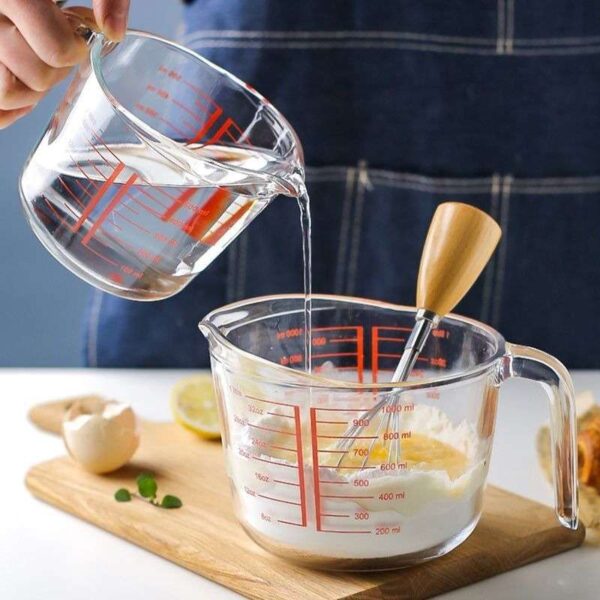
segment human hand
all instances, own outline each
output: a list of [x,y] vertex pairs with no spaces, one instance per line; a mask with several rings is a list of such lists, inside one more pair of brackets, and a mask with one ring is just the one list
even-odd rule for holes
[[[82,61],[87,55],[87,44],[74,30],[73,23],[52,0],[0,0],[0,128],[5,128],[30,112],[43,97],[47,91],[67,77],[72,67]],[[116,41],[122,38],[125,33],[130,0],[93,0],[93,12],[85,8],[69,8],[70,15],[82,16],[82,20],[94,19],[108,38]]]

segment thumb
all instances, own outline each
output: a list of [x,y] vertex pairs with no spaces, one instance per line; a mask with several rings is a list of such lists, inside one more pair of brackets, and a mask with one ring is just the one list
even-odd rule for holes
[[101,29],[106,36],[113,41],[118,41],[122,39],[125,34],[127,24],[130,0],[93,0],[93,5],[95,17]]

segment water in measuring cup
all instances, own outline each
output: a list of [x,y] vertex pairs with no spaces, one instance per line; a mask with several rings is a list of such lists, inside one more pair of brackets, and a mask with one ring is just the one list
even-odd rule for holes
[[272,197],[281,193],[297,198],[301,215],[305,295],[305,366],[310,369],[310,304],[311,280],[310,203],[303,184],[269,176],[277,167],[277,158],[267,152],[226,146],[188,147],[180,156],[156,146],[151,153],[142,145],[118,144],[67,152],[57,151],[43,139],[34,160],[26,170],[21,183],[26,212],[34,230],[48,250],[88,282],[136,300],[157,300],[172,296],[188,284],[195,275],[204,269],[253,218],[265,208]]
[[40,159],[30,166],[22,184],[28,210],[35,213],[34,225],[41,240],[54,252],[63,250],[62,255],[79,274],[92,283],[100,279],[132,298],[153,300],[170,296],[184,287],[194,275],[205,268],[252,218],[266,206],[268,196],[262,181],[243,177],[235,169],[240,168],[259,173],[268,167],[271,157],[265,153],[215,147],[197,150],[203,164],[188,165],[185,170],[168,156],[163,162],[157,153],[149,153],[137,145],[106,146],[106,153],[119,157],[109,164],[93,150],[70,152],[70,162],[57,164],[48,153],[39,152]]
[[303,264],[304,306],[304,370],[311,373],[312,355],[312,303],[311,299],[312,291],[312,249],[310,199],[305,187],[304,186],[302,192],[297,198],[300,214],[302,241]]

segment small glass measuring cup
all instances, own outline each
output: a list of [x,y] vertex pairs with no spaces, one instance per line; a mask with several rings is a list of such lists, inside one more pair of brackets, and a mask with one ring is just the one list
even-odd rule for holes
[[[541,383],[549,398],[555,478],[556,513],[562,526],[577,529],[577,488],[573,386],[568,372],[558,360],[536,349],[507,343],[500,334],[482,323],[451,314],[431,334],[408,383],[389,383],[414,322],[415,309],[370,300],[333,296],[313,295],[312,374],[304,373],[303,295],[256,298],[223,307],[209,314],[199,326],[209,341],[213,376],[218,398],[227,471],[230,479],[237,517],[250,536],[267,550],[296,562],[320,568],[359,570],[376,570],[405,566],[443,555],[466,539],[479,521],[492,443],[499,387],[509,377],[524,377]],[[398,402],[389,402],[375,423],[362,423],[361,439],[353,439],[349,449],[344,443],[349,427],[364,418],[364,413],[387,394],[400,394]]]
[[303,179],[303,157],[298,138],[283,116],[253,88],[191,51],[175,43],[144,32],[128,31],[124,40],[116,45],[89,30],[90,58],[80,68],[42,138],[28,160],[21,177],[20,190],[26,216],[37,237],[57,259],[85,281],[109,293],[135,300],[160,300],[178,292],[203,269],[265,208],[274,196],[281,193],[296,195]]

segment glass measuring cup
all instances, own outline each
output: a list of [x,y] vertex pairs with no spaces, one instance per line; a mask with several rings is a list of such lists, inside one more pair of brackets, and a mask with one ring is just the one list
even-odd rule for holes
[[303,180],[303,156],[296,134],[281,114],[253,88],[191,51],[155,35],[131,30],[118,45],[91,31],[89,60],[80,68],[42,138],[28,160],[21,177],[20,190],[26,216],[37,237],[58,260],[83,279],[106,292],[136,300],[160,300],[178,292],[203,269],[254,219],[277,193],[296,195]]
[[[358,570],[385,569],[410,565],[445,554],[466,539],[479,521],[494,431],[498,392],[502,381],[515,376],[541,382],[549,398],[555,478],[556,513],[561,524],[574,530],[577,526],[577,488],[573,389],[570,375],[558,360],[538,350],[507,343],[498,332],[479,322],[455,315],[447,316],[432,333],[408,382],[388,384],[412,327],[416,309],[363,299],[313,295],[312,374],[304,373],[303,295],[286,295],[246,300],[211,312],[199,326],[209,341],[214,382],[218,398],[227,472],[231,482],[236,515],[248,534],[265,549],[293,561],[319,568]],[[349,427],[362,419],[369,408],[390,393],[400,394],[399,401],[380,413],[379,422],[359,423],[365,428],[348,449],[342,444]]]

